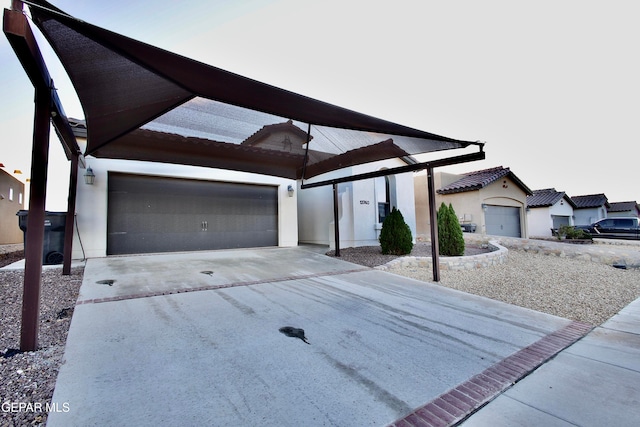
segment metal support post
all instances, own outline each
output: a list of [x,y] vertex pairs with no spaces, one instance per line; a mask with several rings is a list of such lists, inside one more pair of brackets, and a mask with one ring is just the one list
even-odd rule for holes
[[340,242],[339,227],[338,204],[338,184],[333,183],[333,200],[334,222],[335,249],[335,256],[340,258]]
[[25,265],[20,350],[25,351],[35,351],[38,347],[39,313],[40,307],[40,295],[43,254],[46,190],[50,127],[51,97],[50,90],[36,87],[35,94],[35,107],[29,206],[26,235]]
[[426,170],[427,174],[428,194],[428,202],[430,222],[431,241],[431,245],[433,269],[433,279],[436,283],[440,281],[439,254],[438,229],[437,222],[437,214],[435,196],[435,189],[433,173],[433,167],[427,167]]

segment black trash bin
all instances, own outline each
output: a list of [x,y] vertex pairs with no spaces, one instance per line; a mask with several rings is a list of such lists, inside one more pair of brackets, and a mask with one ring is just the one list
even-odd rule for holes
[[[64,241],[66,218],[66,212],[53,212],[45,211],[45,223],[43,249],[43,265],[54,265],[63,263]],[[24,235],[24,249],[26,254],[27,246],[27,230],[28,210],[19,210],[16,215],[19,217],[19,226]]]

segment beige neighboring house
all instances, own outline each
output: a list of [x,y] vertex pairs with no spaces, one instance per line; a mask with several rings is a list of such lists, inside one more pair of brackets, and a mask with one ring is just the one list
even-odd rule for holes
[[0,244],[15,244],[23,242],[23,232],[19,227],[18,217],[16,216],[17,212],[23,209],[24,205],[25,184],[4,170],[0,168]]
[[[526,217],[526,198],[533,193],[510,169],[501,166],[493,168],[462,174],[454,174],[439,172],[434,175],[434,185],[436,189],[436,206],[440,206],[442,202],[452,205],[462,225],[475,225],[475,232],[479,234],[519,237],[527,237],[528,233]],[[414,175],[414,190],[416,202],[416,223],[418,235],[429,235],[430,225],[428,209],[428,191],[426,174],[422,172]]]

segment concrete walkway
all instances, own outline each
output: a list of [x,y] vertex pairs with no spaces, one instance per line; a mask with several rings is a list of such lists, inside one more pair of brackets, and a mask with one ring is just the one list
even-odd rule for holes
[[618,314],[557,356],[483,408],[462,424],[466,427],[487,426],[637,426],[640,422],[640,298],[624,309]]
[[[69,409],[49,414],[48,426],[208,425],[275,426],[383,426],[397,422],[402,425],[429,402],[446,400],[455,388],[465,391],[477,408],[590,330],[590,326],[333,259],[304,248],[270,248],[263,249],[89,259],[87,265],[53,399],[57,407]],[[311,345],[278,332],[283,325],[303,328]],[[468,413],[452,407],[458,421]]]

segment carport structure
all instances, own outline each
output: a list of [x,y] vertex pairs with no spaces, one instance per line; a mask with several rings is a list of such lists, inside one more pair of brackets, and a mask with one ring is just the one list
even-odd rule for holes
[[[436,224],[432,175],[433,167],[484,159],[483,143],[451,139],[373,117],[316,100],[232,73],[155,47],[81,21],[45,1],[37,0],[21,2],[13,0],[11,10],[5,10],[3,30],[35,87],[36,102],[26,259],[21,344],[22,351],[37,349],[39,298],[49,126],[52,118],[71,164],[69,200],[66,230],[64,272],[70,269],[72,227],[78,164],[83,165],[83,156],[171,163],[228,169],[302,180],[302,189],[320,185],[333,185],[336,196],[338,183],[424,169],[428,169],[434,267],[434,280],[438,281]],[[84,110],[87,128],[87,147],[82,154],[72,133],[23,9],[23,3],[30,5],[31,19],[52,46],[69,76]],[[353,165],[438,151],[465,148],[476,144],[477,152],[361,175],[305,184],[304,180]],[[284,143],[278,147],[258,147],[241,143],[265,126],[289,121],[307,132],[307,142],[299,152]]]

